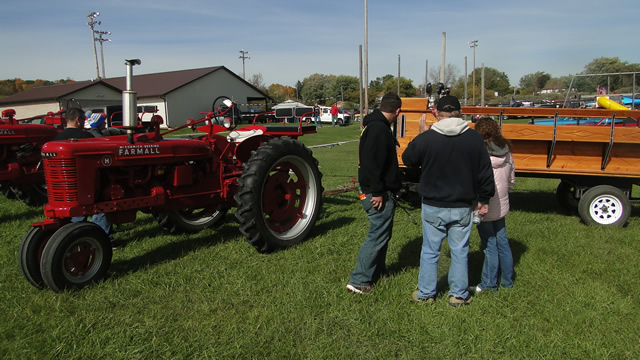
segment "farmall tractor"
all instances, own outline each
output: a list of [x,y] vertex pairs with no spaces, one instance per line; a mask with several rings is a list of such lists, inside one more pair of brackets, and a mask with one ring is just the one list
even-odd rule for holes
[[[196,232],[219,223],[229,208],[235,207],[240,231],[250,244],[263,253],[285,248],[302,242],[313,228],[321,209],[321,174],[310,150],[295,139],[306,133],[315,133],[315,126],[259,126],[254,125],[234,130],[234,120],[239,119],[237,107],[229,98],[221,97],[214,101],[214,110],[198,120],[190,120],[177,130],[188,126],[204,133],[190,138],[163,139],[159,126],[163,119],[158,115],[153,118],[154,132],[135,135],[136,93],[132,90],[133,66],[141,63],[137,60],[127,60],[127,90],[123,91],[124,125],[128,133],[122,136],[49,142],[42,147],[49,202],[44,207],[45,220],[33,224],[21,243],[18,254],[20,268],[25,278],[34,286],[59,292],[69,289],[79,289],[104,277],[111,263],[112,249],[108,236],[100,227],[90,222],[71,222],[71,218],[105,213],[110,223],[119,224],[135,221],[137,212],[151,213],[162,227],[172,232]],[[275,116],[301,118],[306,109],[284,109]]]
[[[65,122],[64,109],[55,113],[49,112],[48,114],[25,119],[15,119],[16,112],[11,108],[2,112],[0,120],[0,192],[8,198],[16,198],[28,205],[35,206],[44,204],[47,200],[44,172],[41,156],[41,147],[47,142],[53,140],[57,133],[61,131]],[[37,119],[42,119],[45,124],[34,124],[28,123]]]

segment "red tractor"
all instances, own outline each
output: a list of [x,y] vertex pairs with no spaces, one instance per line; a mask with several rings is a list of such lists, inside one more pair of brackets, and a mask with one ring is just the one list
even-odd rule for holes
[[47,195],[45,183],[44,170],[41,159],[41,147],[47,142],[53,139],[59,131],[61,131],[65,122],[64,109],[55,113],[49,112],[48,114],[25,119],[15,119],[16,112],[11,108],[2,112],[0,120],[0,192],[7,197],[17,199],[29,205],[43,205],[47,200]]
[[[136,93],[131,90],[132,69],[140,60],[127,60],[127,90],[123,91],[124,127],[128,129],[127,135],[110,137],[48,142],[42,149],[49,200],[44,209],[45,219],[32,225],[19,247],[19,262],[22,273],[31,284],[39,288],[47,287],[56,292],[81,288],[104,277],[111,263],[112,249],[108,236],[100,227],[90,222],[71,222],[71,218],[104,213],[112,224],[134,222],[138,211],[151,213],[162,227],[171,232],[196,232],[221,222],[228,209],[235,206],[240,231],[259,252],[270,252],[300,243],[308,236],[320,213],[323,188],[317,161],[297,137],[307,133],[315,133],[315,127],[302,125],[266,127],[255,125],[234,130],[234,120],[240,116],[234,102],[224,96],[214,100],[214,109],[199,120],[189,120],[187,124],[161,134],[159,126],[163,118],[154,115],[155,132],[136,134]],[[191,138],[164,139],[163,135],[188,126],[204,133]],[[278,117],[300,116],[313,109],[284,109]]]

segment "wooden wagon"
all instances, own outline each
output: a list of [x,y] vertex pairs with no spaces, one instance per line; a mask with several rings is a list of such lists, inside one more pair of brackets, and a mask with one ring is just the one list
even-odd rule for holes
[[[462,107],[462,115],[477,116],[490,116],[500,123],[503,136],[512,142],[517,176],[555,178],[560,180],[556,193],[559,203],[567,209],[576,210],[585,223],[591,225],[623,226],[629,218],[632,204],[640,201],[632,197],[632,185],[640,185],[640,129],[637,125],[640,111],[630,110],[538,108],[479,107]],[[400,146],[398,157],[408,186],[418,182],[419,171],[403,166],[401,157],[402,152],[413,138],[419,134],[419,120],[424,114],[428,124],[437,121],[428,108],[427,98],[403,98],[402,111],[396,124],[396,133]],[[579,119],[594,118],[610,119],[607,126],[559,125],[558,118],[574,118],[579,125]],[[504,122],[506,117],[549,118],[554,119],[553,125],[515,124]],[[636,127],[616,127],[616,120],[631,118],[636,120]]]

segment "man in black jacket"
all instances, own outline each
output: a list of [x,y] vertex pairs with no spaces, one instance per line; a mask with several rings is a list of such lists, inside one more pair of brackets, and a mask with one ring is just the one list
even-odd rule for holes
[[453,306],[468,305],[472,299],[468,291],[468,262],[469,238],[472,225],[472,211],[477,210],[482,214],[487,213],[489,200],[494,194],[495,189],[492,166],[482,136],[468,126],[467,122],[460,118],[461,108],[458,99],[453,96],[444,96],[439,101],[436,108],[436,117],[438,121],[427,131],[421,133],[411,141],[402,155],[403,164],[422,168],[418,190],[422,197],[423,243],[421,254],[418,288],[412,295],[415,301],[431,303],[435,302],[438,263],[442,241],[447,237],[451,255],[451,262],[449,270],[449,304]]
[[392,234],[393,220],[396,205],[394,195],[401,187],[401,182],[399,174],[396,147],[397,142],[392,133],[390,127],[397,119],[402,103],[400,97],[393,93],[388,93],[383,96],[379,109],[366,116],[363,121],[364,129],[360,138],[359,153],[359,165],[358,174],[360,186],[360,197],[362,205],[370,221],[370,228],[358,254],[357,262],[346,288],[350,291],[361,294],[368,293],[371,289],[375,280],[386,272],[385,262],[388,244]]

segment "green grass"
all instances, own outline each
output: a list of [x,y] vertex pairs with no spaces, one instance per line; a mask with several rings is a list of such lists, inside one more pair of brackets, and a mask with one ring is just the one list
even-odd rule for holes
[[[222,226],[193,235],[167,235],[161,231],[150,216],[141,214],[136,222],[118,227],[117,238],[130,242],[125,248],[115,251],[109,277],[103,282],[80,291],[58,294],[30,286],[17,269],[16,250],[32,222],[42,219],[42,210],[29,208],[14,200],[0,199],[0,358],[130,359],[187,358],[292,359],[438,359],[442,358],[507,359],[636,359],[640,353],[640,308],[637,301],[640,278],[638,267],[640,215],[637,206],[626,228],[595,228],[582,225],[577,217],[565,215],[557,208],[554,192],[557,180],[518,178],[512,197],[513,210],[506,219],[515,260],[516,279],[514,289],[476,296],[471,306],[455,309],[446,303],[449,250],[444,243],[439,270],[439,296],[434,307],[413,303],[410,296],[417,283],[422,228],[412,223],[404,211],[398,210],[387,262],[391,274],[379,282],[370,296],[351,295],[344,288],[362,240],[369,224],[354,192],[325,196],[323,213],[308,241],[291,249],[264,256],[245,243],[231,214]],[[312,150],[319,161],[326,190],[339,187],[357,175],[357,143]],[[318,133],[300,138],[308,145],[357,139],[358,123],[342,128],[321,128]],[[471,237],[470,284],[478,283],[483,258],[475,229]],[[419,209],[404,205],[416,220],[420,218]]]

